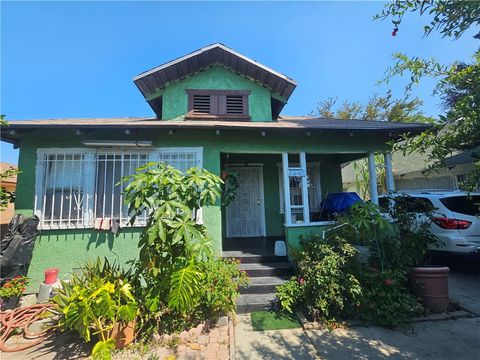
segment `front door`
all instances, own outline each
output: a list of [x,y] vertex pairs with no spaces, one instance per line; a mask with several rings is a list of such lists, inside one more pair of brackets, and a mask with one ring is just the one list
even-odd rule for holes
[[239,175],[239,188],[234,199],[227,208],[226,213],[226,229],[227,237],[254,237],[265,236],[265,216],[264,205],[263,182],[263,171],[262,167],[235,167],[228,170]]

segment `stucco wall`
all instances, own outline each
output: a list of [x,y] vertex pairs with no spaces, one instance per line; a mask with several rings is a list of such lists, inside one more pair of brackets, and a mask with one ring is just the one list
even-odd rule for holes
[[[203,146],[203,164],[206,169],[219,175],[221,170],[220,153],[237,153],[260,154],[279,154],[283,151],[295,152],[304,151],[308,153],[324,153],[321,168],[323,193],[341,190],[341,181],[340,166],[335,153],[364,152],[382,147],[380,139],[359,136],[354,140],[346,134],[321,134],[317,136],[307,136],[301,133],[286,134],[272,133],[262,136],[259,131],[223,131],[218,136],[214,130],[178,131],[171,135],[165,130],[146,130],[126,136],[123,131],[100,130],[77,136],[73,130],[39,130],[22,134],[19,167],[22,172],[18,175],[16,205],[16,212],[32,216],[34,204],[36,148],[56,147],[82,147],[81,142],[85,140],[151,140],[154,147]],[[123,262],[136,257],[137,240],[141,229],[122,229],[117,238],[109,235],[105,241],[91,240],[104,237],[93,229],[52,231],[43,230],[38,238],[28,276],[33,278],[31,289],[37,290],[43,271],[46,267],[59,266],[63,275],[81,261],[98,256],[106,256],[113,259],[118,258]],[[276,165],[271,165],[264,177],[270,179],[264,194],[274,200],[267,205],[267,231],[274,236],[281,234],[282,217],[278,212],[278,176],[276,172]],[[214,247],[219,254],[222,244],[222,220],[220,204],[204,209],[204,221]]]
[[271,104],[271,92],[266,88],[252,81],[234,73],[220,65],[216,65],[208,69],[197,74],[169,85],[163,91],[159,91],[158,94],[163,96],[162,105],[162,119],[173,119],[186,114],[188,110],[188,97],[185,91],[186,89],[231,90],[247,90],[251,91],[248,97],[249,111],[252,121],[272,121]]

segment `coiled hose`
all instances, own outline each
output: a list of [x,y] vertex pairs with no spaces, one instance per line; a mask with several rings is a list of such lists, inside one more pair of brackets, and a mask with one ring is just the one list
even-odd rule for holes
[[[42,330],[37,333],[30,332],[29,328],[34,322],[42,319],[41,315],[50,312],[56,305],[48,303],[46,304],[38,304],[20,308],[16,308],[10,311],[0,311],[0,322],[1,326],[0,331],[0,351],[5,352],[18,352],[32,347],[40,343],[44,340],[51,329]],[[31,341],[10,347],[6,345],[7,340],[15,329],[19,329],[23,330],[23,337]]]

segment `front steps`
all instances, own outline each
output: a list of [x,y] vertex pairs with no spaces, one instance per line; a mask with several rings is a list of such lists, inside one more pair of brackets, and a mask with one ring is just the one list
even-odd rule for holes
[[271,302],[275,297],[276,287],[282,284],[294,274],[294,270],[292,265],[286,256],[282,257],[266,255],[256,255],[246,254],[236,251],[223,252],[223,257],[235,258],[241,261],[240,269],[246,271],[250,278],[250,283],[249,287],[240,289],[240,295],[237,301],[237,313],[245,313],[265,309],[269,306]]

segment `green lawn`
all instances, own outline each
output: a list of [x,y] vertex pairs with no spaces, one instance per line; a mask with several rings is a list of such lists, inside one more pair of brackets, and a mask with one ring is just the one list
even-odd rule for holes
[[257,311],[251,313],[251,320],[254,331],[273,330],[283,329],[300,328],[301,324],[299,321],[294,315],[290,314],[280,313],[269,311]]

